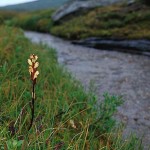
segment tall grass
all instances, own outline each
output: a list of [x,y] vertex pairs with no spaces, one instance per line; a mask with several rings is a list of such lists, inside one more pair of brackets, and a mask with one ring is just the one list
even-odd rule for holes
[[[58,65],[55,50],[44,46],[32,44],[30,41],[25,38],[21,30],[15,28],[5,27],[0,27],[0,105],[0,149],[2,150],[6,149],[11,150],[47,150],[56,149],[69,150],[114,150],[138,150],[142,149],[139,141],[134,136],[124,141],[122,138],[122,130],[118,130],[115,126],[115,121],[112,117],[115,112],[117,107],[122,103],[120,97],[112,96],[105,94],[104,97],[104,102],[97,106],[96,97],[91,93],[86,93],[80,83],[74,79],[71,75]],[[36,90],[35,111],[35,118],[31,129],[28,133],[28,126],[30,122],[30,114],[29,103],[31,99],[31,93],[30,95],[31,88],[30,77],[28,71],[28,66],[27,61],[29,54],[33,54],[33,53],[38,55],[40,64],[39,70],[40,74],[37,80]]]
[[5,23],[8,24],[6,25],[20,27],[27,30],[30,30],[42,32],[49,32],[52,26],[53,26],[53,22],[51,18],[51,16],[54,11],[55,10],[49,9],[45,9],[47,10],[42,10],[31,12],[26,12],[18,14],[16,17],[14,17]]
[[6,11],[2,10],[4,11],[0,10],[0,24],[4,24],[4,22],[10,20],[18,15],[17,14],[17,13],[13,11]]

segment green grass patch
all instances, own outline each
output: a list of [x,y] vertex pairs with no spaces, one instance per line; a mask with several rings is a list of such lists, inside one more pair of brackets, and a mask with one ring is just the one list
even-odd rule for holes
[[17,13],[13,11],[4,11],[0,10],[0,24],[4,24],[5,22],[6,21],[11,20],[13,18],[17,16]]
[[66,20],[68,19],[66,19],[60,23],[61,24],[55,26],[51,29],[51,33],[57,36],[63,37],[69,39],[83,39],[89,37],[95,37],[114,38],[135,39],[150,39],[150,33],[149,28],[150,22],[149,17],[150,19],[150,7],[142,4],[135,3],[130,6],[124,5],[117,5],[102,7],[100,7],[90,11],[83,15],[77,16],[73,16],[72,19]]
[[31,12],[20,12],[17,16],[12,18],[9,20],[5,21],[5,24],[9,26],[13,26],[22,28],[26,30],[30,30],[42,32],[49,32],[52,26],[53,26],[53,22],[51,18],[51,16],[54,11],[55,10],[49,9],[44,10]]
[[[99,149],[110,150],[114,149],[129,150],[133,150],[142,149],[140,142],[136,137],[131,137],[127,140],[122,140],[122,130],[118,130],[115,125],[115,121],[112,117],[116,111],[118,106],[122,103],[121,98],[107,94],[104,95],[104,100],[98,107],[96,104],[97,98],[91,92],[86,93],[80,83],[73,78],[68,72],[58,65],[56,54],[55,50],[45,46],[32,44],[29,40],[25,38],[21,30],[14,28],[2,26],[4,27],[0,27],[0,104],[1,102],[0,111],[0,149],[17,150],[23,149],[34,150],[53,149],[60,146],[62,150],[95,150]],[[40,64],[39,70],[40,74],[37,80],[36,90],[35,113],[35,117],[33,125],[30,131],[27,131],[31,115],[30,111],[29,102],[31,99],[31,83],[28,68],[27,60],[29,55],[34,53],[38,55],[38,61]]]

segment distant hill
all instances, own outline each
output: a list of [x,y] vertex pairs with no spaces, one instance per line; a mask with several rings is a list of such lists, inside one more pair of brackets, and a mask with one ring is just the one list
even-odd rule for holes
[[4,7],[0,7],[0,10],[9,10],[24,11],[31,11],[43,9],[52,8],[56,8],[62,5],[66,2],[70,0],[39,0],[37,1],[36,1],[25,3],[14,5],[9,5]]

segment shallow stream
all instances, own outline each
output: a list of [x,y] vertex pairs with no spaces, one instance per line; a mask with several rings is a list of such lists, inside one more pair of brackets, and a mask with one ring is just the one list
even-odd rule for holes
[[100,50],[80,46],[71,44],[69,41],[65,41],[59,38],[47,34],[32,32],[25,32],[25,36],[33,42],[38,43],[42,42],[43,44],[47,44],[48,46],[53,47],[57,50],[58,58],[59,63],[65,66],[76,78],[82,82],[86,89],[88,88],[91,81],[95,84],[96,89],[96,93],[101,101],[102,96],[104,92],[108,92],[111,94],[122,95],[125,102],[122,106],[118,108],[118,112],[116,115],[117,119],[125,123],[126,126],[125,131],[125,135],[132,132],[136,133],[139,137],[143,137],[143,142],[145,146],[145,150],[147,149],[150,142],[150,57],[139,55],[135,55],[124,53],[112,51]]

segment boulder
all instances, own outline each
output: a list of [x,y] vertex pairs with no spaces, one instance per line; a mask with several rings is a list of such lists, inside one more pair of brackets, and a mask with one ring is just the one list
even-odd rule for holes
[[69,2],[62,6],[55,12],[54,13],[52,16],[53,21],[56,22],[63,18],[64,17],[70,14],[80,11],[84,9],[85,10],[86,8],[86,10],[94,8],[98,6],[105,6],[110,5],[116,3],[122,3],[124,2],[131,3],[135,0],[70,0]]
[[150,40],[143,39],[135,40],[116,39],[106,39],[94,37],[90,37],[92,38],[89,38],[77,41],[72,41],[73,44],[77,44],[89,47],[106,50],[111,50],[111,51],[113,50],[122,52],[138,54],[149,56],[150,56]]

